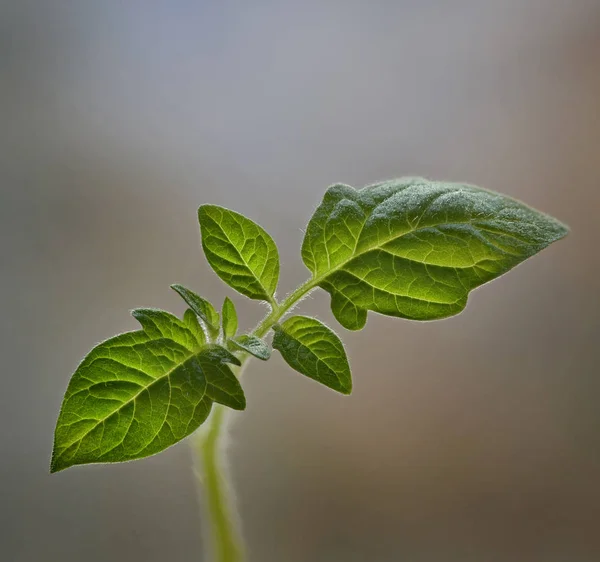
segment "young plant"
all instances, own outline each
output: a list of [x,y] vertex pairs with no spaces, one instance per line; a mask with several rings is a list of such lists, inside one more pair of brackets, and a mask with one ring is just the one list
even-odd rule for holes
[[[212,532],[214,561],[237,562],[243,558],[243,549],[231,513],[220,455],[226,408],[243,411],[247,403],[239,379],[249,357],[268,360],[274,347],[294,370],[344,395],[352,392],[352,378],[344,346],[334,331],[317,319],[299,315],[284,317],[308,293],[319,286],[330,294],[333,315],[344,328],[358,331],[365,326],[368,311],[413,320],[437,320],[460,313],[466,306],[469,291],[501,275],[567,234],[568,228],[556,220],[506,196],[469,185],[435,182],[416,177],[381,182],[358,190],[346,185],[330,186],[308,225],[302,247],[302,259],[312,276],[280,302],[275,298],[280,268],[277,246],[265,230],[243,215],[218,206],[202,205],[198,212],[203,248],[209,264],[224,282],[245,296],[268,303],[269,312],[251,333],[238,335],[236,310],[232,301],[226,297],[220,315],[209,302],[181,284],[172,286],[189,307],[181,319],[165,311],[149,308],[132,310],[142,329],[113,337],[95,347],[80,364],[69,383],[56,426],[50,472],[58,472],[74,465],[129,461],[157,454],[196,431],[210,416],[207,430],[198,436],[197,445]],[[264,338],[271,329],[274,333],[271,346]]]

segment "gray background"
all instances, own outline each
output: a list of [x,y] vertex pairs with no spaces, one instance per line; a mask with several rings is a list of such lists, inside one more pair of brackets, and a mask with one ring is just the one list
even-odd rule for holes
[[[2,362],[0,400],[0,558],[9,562],[202,561],[199,511],[185,443],[151,459],[123,465],[75,468],[50,477],[48,467],[53,428],[64,389],[80,358],[98,341],[136,326],[127,310],[140,305],[184,311],[169,283],[186,283],[218,303],[229,291],[212,273],[200,253],[195,207],[206,201],[238,209],[262,224],[277,239],[282,257],[281,296],[308,276],[298,254],[303,228],[328,184],[341,181],[357,186],[404,174],[475,183],[513,195],[566,221],[573,234],[503,278],[473,293],[467,311],[452,320],[421,324],[370,315],[365,332],[343,334],[354,371],[355,393],[347,399],[289,371],[278,355],[267,364],[253,363],[244,379],[249,409],[236,417],[231,439],[231,465],[252,562],[385,562],[593,562],[600,559],[599,333],[600,1],[591,0],[252,1],[193,2],[16,0],[0,2],[0,341]],[[315,293],[301,309],[333,324],[326,295]],[[248,329],[261,317],[261,307],[234,296]]]

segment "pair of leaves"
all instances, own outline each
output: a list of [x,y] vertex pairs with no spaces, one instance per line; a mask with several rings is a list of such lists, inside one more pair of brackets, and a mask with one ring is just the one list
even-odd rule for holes
[[[469,185],[433,182],[418,178],[407,178],[380,183],[357,190],[345,185],[331,186],[308,224],[302,248],[302,259],[312,274],[304,292],[317,285],[330,293],[333,315],[345,327],[356,331],[366,324],[367,311],[416,320],[433,320],[457,314],[465,308],[469,291],[501,275],[568,233],[565,225],[510,198]],[[133,311],[144,329],[115,337],[94,348],[81,364],[69,383],[57,425],[51,471],[61,470],[75,464],[132,460],[159,452],[193,432],[208,416],[214,401],[238,410],[246,407],[243,391],[229,364],[239,365],[238,353],[247,353],[266,361],[270,356],[270,346],[254,334],[237,335],[238,321],[234,303],[226,297],[220,315],[210,303],[181,285],[172,285],[190,307],[181,320],[165,312],[146,308]],[[314,318],[294,316],[278,324],[277,320],[296,302],[290,296],[280,308],[275,299],[279,275],[279,258],[275,242],[261,227],[239,213],[208,204],[198,210],[203,246],[209,264],[222,280],[248,298],[269,302],[274,309],[263,325],[274,328],[273,346],[293,369],[341,393],[350,394],[352,385],[350,370],[342,342],[332,330]]]
[[[346,329],[357,330],[364,327],[368,310],[392,316],[418,320],[434,320],[458,314],[465,308],[469,291],[501,275],[565,235],[569,229],[557,220],[508,197],[469,185],[433,182],[418,178],[406,178],[379,183],[359,190],[345,185],[335,185],[328,190],[308,225],[302,247],[302,259],[313,275],[313,282],[330,293],[332,313]],[[340,339],[325,326],[313,319],[293,317],[276,330],[273,345],[293,368],[341,392],[351,392],[351,381],[346,357]]]
[[[250,298],[272,302],[277,285],[279,273],[279,258],[275,243],[264,229],[247,218],[233,211],[212,205],[205,205],[199,208],[199,219],[202,235],[202,245],[209,263],[220,278],[232,287]],[[277,327],[272,346],[279,351],[290,366],[301,373],[333,389],[346,394],[351,392],[351,375],[344,348],[338,336],[326,326],[317,320],[301,316],[294,316]],[[246,335],[229,341],[229,349],[241,349],[263,360],[269,359],[270,350],[267,344],[256,336]],[[231,301],[226,301],[223,309],[224,333],[230,339],[235,332],[233,322],[237,327],[237,319],[230,321],[225,316],[233,318],[235,310]]]

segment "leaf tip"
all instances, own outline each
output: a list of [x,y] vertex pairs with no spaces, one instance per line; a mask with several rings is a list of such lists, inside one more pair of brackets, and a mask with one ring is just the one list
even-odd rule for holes
[[205,216],[207,216],[210,214],[210,210],[213,210],[219,208],[218,206],[210,204],[204,204],[199,206],[198,211],[198,218],[200,219]]
[[145,311],[148,309],[137,308],[129,310],[132,317],[139,321],[145,316]]
[[338,388],[336,390],[343,395],[348,396],[352,394],[353,388],[352,378],[350,373],[348,374],[347,380],[340,380]]
[[174,291],[182,298],[187,302],[186,297],[187,290],[186,289],[183,285],[179,284],[172,284],[171,283],[170,288]]
[[557,240],[563,238],[568,235],[571,231],[571,228],[566,224],[560,221],[556,220],[557,226],[557,233],[558,235]]
[[571,230],[569,226],[551,215],[537,211],[543,217],[549,238],[551,238],[549,244],[553,242],[557,241],[565,237]]
[[53,451],[51,460],[50,465],[50,471],[49,469],[50,474],[53,474],[64,470],[70,466],[64,463],[61,463],[59,458],[56,457],[55,451]]

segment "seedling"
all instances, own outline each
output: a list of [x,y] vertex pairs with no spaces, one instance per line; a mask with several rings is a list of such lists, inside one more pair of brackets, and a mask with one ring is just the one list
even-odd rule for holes
[[[417,178],[400,178],[357,189],[344,185],[330,186],[307,226],[301,256],[312,276],[280,302],[276,297],[280,266],[277,245],[263,228],[237,212],[213,205],[201,205],[198,213],[204,254],[216,274],[229,286],[248,298],[265,302],[270,310],[251,333],[238,335],[237,312],[231,299],[225,298],[220,315],[211,303],[182,285],[171,286],[189,306],[182,319],[162,310],[148,308],[131,311],[143,329],[115,336],[93,348],[71,377],[57,422],[50,472],[57,472],[79,464],[122,462],[144,458],[162,451],[195,432],[206,421],[208,427],[195,442],[204,473],[202,480],[212,531],[213,561],[237,562],[243,559],[243,547],[233,521],[220,455],[226,409],[243,410],[247,404],[239,377],[251,356],[266,362],[275,348],[292,369],[344,395],[352,392],[352,379],[347,355],[339,336],[321,321],[307,316],[288,314],[307,293],[319,287],[330,293],[333,316],[347,330],[360,330],[365,326],[368,311],[411,320],[436,320],[456,315],[466,307],[469,291],[503,274],[567,234],[568,228],[558,221],[509,197],[469,185],[435,182]],[[264,339],[272,329],[274,333],[271,345]]]

